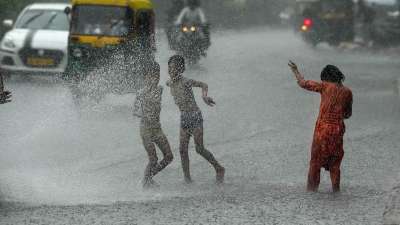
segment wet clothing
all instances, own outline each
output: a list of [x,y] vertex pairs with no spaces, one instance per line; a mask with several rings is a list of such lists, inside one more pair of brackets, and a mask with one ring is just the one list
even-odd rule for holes
[[343,144],[343,138],[345,131],[345,127],[344,120],[350,117],[352,113],[352,105],[353,99],[351,90],[343,85],[329,82],[321,82],[301,80],[298,84],[303,88],[310,91],[321,93],[321,99],[320,110],[314,133],[311,155],[310,166],[308,178],[308,189],[315,192],[318,188],[320,180],[320,172],[321,168],[324,168],[330,172],[333,190],[339,190],[340,184],[340,166],[344,155]]
[[202,128],[203,126],[203,119],[201,111],[195,111],[193,112],[181,112],[181,128],[187,130],[191,131],[192,134],[193,132],[193,130],[197,128]]
[[203,119],[202,114],[196,102],[193,91],[192,89],[193,85],[201,86],[200,83],[194,80],[186,78],[182,76],[180,76],[175,79],[167,82],[167,85],[170,87],[173,98],[181,113],[181,128],[187,130],[192,134],[194,129],[203,127]]
[[181,12],[178,17],[176,21],[175,20],[175,25],[189,24],[192,25],[202,25],[207,23],[207,21],[204,13],[202,9],[198,7],[199,8],[192,9],[189,7],[185,7]]

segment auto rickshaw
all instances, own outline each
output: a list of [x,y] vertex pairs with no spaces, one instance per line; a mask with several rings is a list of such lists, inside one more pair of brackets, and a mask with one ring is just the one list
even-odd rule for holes
[[72,0],[72,8],[65,11],[70,17],[71,22],[68,49],[69,56],[68,65],[64,76],[70,85],[74,100],[80,100],[84,97],[88,97],[96,100],[101,100],[107,93],[123,94],[133,92],[140,88],[141,76],[140,69],[150,60],[154,60],[155,44],[155,16],[153,3],[149,0]]
[[351,0],[296,0],[295,7],[295,29],[300,32],[304,40],[314,46],[321,42],[326,42],[331,45],[336,46],[342,42],[351,42],[354,38],[354,18],[353,14],[354,2]]

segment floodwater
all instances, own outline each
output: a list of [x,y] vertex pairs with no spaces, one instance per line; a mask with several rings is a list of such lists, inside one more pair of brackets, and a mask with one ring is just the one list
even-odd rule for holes
[[[0,106],[0,187],[3,201],[19,202],[36,205],[86,205],[89,210],[97,210],[95,204],[109,205],[118,202],[126,202],[123,212],[132,213],[139,224],[151,224],[161,220],[168,224],[380,224],[388,190],[392,187],[399,172],[400,98],[394,90],[394,81],[399,78],[400,63],[398,57],[378,54],[333,49],[324,45],[312,49],[287,30],[259,29],[240,31],[227,31],[214,34],[212,47],[199,66],[189,68],[185,76],[209,83],[209,95],[217,101],[216,107],[210,108],[197,98],[205,119],[205,140],[207,147],[226,168],[226,184],[221,187],[216,186],[214,170],[191,148],[191,170],[195,184],[188,186],[183,184],[178,145],[179,113],[166,86],[168,57],[174,53],[168,50],[164,36],[160,35],[158,57],[162,69],[163,101],[162,124],[173,148],[175,162],[155,178],[161,188],[151,191],[142,191],[141,182],[147,158],[139,137],[138,120],[132,116],[133,95],[116,96],[111,95],[97,105],[79,110],[73,103],[69,90],[62,84],[47,78],[14,79],[5,85],[13,92],[13,103]],[[330,193],[330,182],[328,173],[323,172],[319,193],[313,195],[304,192],[312,135],[319,104],[319,96],[299,89],[287,65],[289,58],[297,63],[307,79],[319,79],[319,73],[325,64],[336,64],[346,75],[346,83],[354,92],[354,116],[348,121],[345,139],[345,157],[342,168],[342,194],[335,196]],[[37,210],[27,215],[16,209],[1,221],[23,223],[17,217],[29,217],[34,215],[45,218],[60,209],[56,206]],[[153,207],[159,207],[157,215],[145,210]],[[109,217],[105,221],[116,221]],[[200,89],[195,94],[200,97]]]

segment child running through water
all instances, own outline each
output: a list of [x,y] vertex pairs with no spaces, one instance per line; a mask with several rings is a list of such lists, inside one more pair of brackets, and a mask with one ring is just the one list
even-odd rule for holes
[[[161,127],[160,118],[162,95],[163,90],[161,86],[159,86],[160,74],[160,68],[159,63],[153,62],[152,65],[145,68],[145,86],[141,92],[137,95],[134,108],[134,114],[141,118],[140,133],[144,147],[147,152],[149,158],[149,162],[145,170],[143,185],[144,188],[149,188],[156,185],[153,179],[154,176],[168,166],[173,161],[173,155],[168,140]],[[155,145],[157,145],[162,152],[164,157],[162,161],[158,163],[158,159]]]
[[184,177],[186,183],[191,183],[192,181],[190,173],[188,147],[191,135],[194,139],[196,152],[208,161],[214,168],[216,172],[216,181],[220,184],[224,182],[225,168],[221,166],[211,153],[204,147],[203,136],[203,120],[201,111],[196,102],[192,88],[194,87],[198,87],[202,89],[202,96],[205,103],[211,107],[215,105],[213,99],[207,96],[208,92],[208,84],[183,77],[183,73],[185,70],[185,61],[183,57],[176,55],[171,57],[168,63],[169,69],[170,81],[167,82],[175,102],[179,109],[181,114],[180,135],[180,152]]
[[344,154],[343,143],[343,138],[345,131],[345,125],[344,120],[349,119],[352,115],[352,108],[353,98],[351,90],[342,84],[345,78],[341,71],[336,66],[328,65],[324,68],[321,74],[321,82],[309,80],[305,80],[302,74],[300,73],[296,64],[290,61],[289,66],[297,79],[299,86],[307,90],[320,93],[321,99],[320,110],[314,133],[308,179],[307,190],[313,192],[317,192],[320,181],[320,171],[322,167],[329,171],[331,179],[333,192],[340,192],[340,177],[341,173],[340,168]]

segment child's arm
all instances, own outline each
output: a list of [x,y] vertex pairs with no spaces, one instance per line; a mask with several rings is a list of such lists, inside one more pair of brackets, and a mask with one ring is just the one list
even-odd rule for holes
[[288,64],[294,74],[299,86],[307,90],[317,92],[321,92],[322,90],[322,84],[318,82],[310,80],[305,80],[304,77],[299,71],[297,66],[294,62],[290,61],[289,60],[289,64]]
[[208,85],[206,83],[194,80],[190,80],[190,83],[192,87],[197,87],[202,88],[202,97],[204,102],[208,105],[212,107],[213,106],[216,104],[214,100],[210,97],[208,95]]

